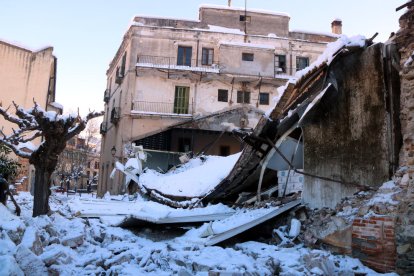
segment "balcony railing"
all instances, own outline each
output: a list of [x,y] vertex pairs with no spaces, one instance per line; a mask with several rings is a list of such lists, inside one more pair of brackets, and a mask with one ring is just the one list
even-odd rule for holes
[[110,98],[110,90],[108,89],[106,89],[104,93],[104,102],[107,103],[108,103],[108,102]]
[[218,61],[212,63],[202,59],[203,58],[195,59],[185,59],[178,62],[177,57],[167,57],[157,56],[139,55],[137,61],[137,67],[157,68],[173,70],[184,70],[205,72],[220,73]]
[[191,103],[186,104],[188,105],[175,105],[174,103],[162,102],[156,102],[138,101],[134,101],[133,110],[135,112],[143,113],[144,114],[155,115],[159,114],[160,115],[171,115],[184,114],[189,115],[193,114],[193,104]]
[[113,107],[111,111],[111,115],[110,119],[111,123],[115,124],[118,123],[118,122],[120,118],[120,107]]

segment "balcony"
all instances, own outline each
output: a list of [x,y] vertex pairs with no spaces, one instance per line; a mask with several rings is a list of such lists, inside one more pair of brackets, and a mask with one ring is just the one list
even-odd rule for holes
[[119,74],[117,74],[115,78],[115,83],[119,85],[121,84],[123,79],[123,75]]
[[113,107],[111,111],[111,115],[110,119],[111,123],[116,124],[117,124],[120,119],[120,107]]
[[102,122],[100,126],[100,133],[101,135],[105,135],[108,129],[107,123],[106,122]]
[[109,102],[110,96],[110,90],[108,89],[106,89],[104,93],[104,102],[107,103]]
[[139,55],[136,66],[142,68],[152,68],[172,70],[179,70],[201,72],[216,73],[220,73],[219,65],[217,62],[212,64],[201,64],[203,63],[201,58],[197,59],[190,59],[184,61],[183,64],[177,65],[177,57],[167,57],[155,56]]
[[185,105],[178,106],[177,104],[166,102],[156,102],[138,101],[134,101],[133,107],[132,114],[143,115],[151,115],[168,116],[179,117],[177,116],[186,117],[192,116],[193,112],[193,104],[189,103]]

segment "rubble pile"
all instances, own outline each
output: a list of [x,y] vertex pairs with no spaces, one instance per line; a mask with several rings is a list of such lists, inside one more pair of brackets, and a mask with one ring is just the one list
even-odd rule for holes
[[115,275],[140,275],[144,274],[157,275],[193,275],[201,273],[209,273],[213,275],[229,274],[252,275],[296,275],[303,274],[326,275],[331,274],[352,275],[356,273],[376,273],[361,264],[359,260],[344,256],[336,256],[324,251],[307,249],[300,244],[288,248],[256,242],[239,243],[231,247],[205,246],[196,242],[187,235],[162,241],[155,241],[134,235],[131,231],[115,227],[108,226],[97,219],[83,219],[75,217],[70,213],[67,202],[71,198],[51,196],[51,206],[54,211],[50,216],[31,217],[32,199],[29,194],[21,193],[17,198],[22,210],[22,217],[17,217],[6,207],[0,204],[0,275],[87,275],[96,274]]

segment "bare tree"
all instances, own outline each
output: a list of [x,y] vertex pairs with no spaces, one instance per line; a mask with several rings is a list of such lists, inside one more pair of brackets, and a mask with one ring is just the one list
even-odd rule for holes
[[[0,143],[7,145],[18,156],[29,159],[30,164],[34,165],[35,169],[34,198],[33,213],[33,217],[49,213],[49,202],[51,175],[56,167],[59,155],[65,148],[67,141],[82,131],[90,119],[103,115],[103,113],[90,112],[84,119],[77,115],[59,115],[55,112],[51,111],[45,111],[35,102],[33,108],[25,110],[13,102],[15,109],[15,115],[8,112],[9,108],[5,109],[0,105],[0,114],[4,119],[17,125],[17,128],[13,130],[11,134],[7,135],[1,130]],[[42,137],[42,141],[39,146],[35,146],[30,142],[39,137]],[[30,152],[21,149],[28,148]]]

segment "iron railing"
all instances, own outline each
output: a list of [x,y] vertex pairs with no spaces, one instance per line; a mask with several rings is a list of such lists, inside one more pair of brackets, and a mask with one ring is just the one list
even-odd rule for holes
[[110,96],[110,90],[108,89],[106,89],[104,93],[104,102],[107,103],[109,102]]
[[113,107],[111,111],[111,117],[110,119],[111,123],[115,124],[118,123],[118,122],[120,118],[120,107]]
[[212,62],[206,58],[204,59],[201,57],[197,59],[186,59],[178,60],[177,57],[165,57],[159,56],[139,55],[137,59],[137,65],[145,67],[156,67],[170,69],[183,69],[187,68],[196,70],[195,67],[202,71],[213,70],[219,70],[219,65],[217,60]]
[[106,122],[102,122],[100,126],[100,133],[101,135],[105,135],[107,131],[107,124]]
[[134,101],[133,108],[134,111],[143,112],[151,114],[155,114],[159,113],[164,114],[193,114],[193,104],[191,103],[179,105],[173,103],[163,102],[156,102],[138,101]]

